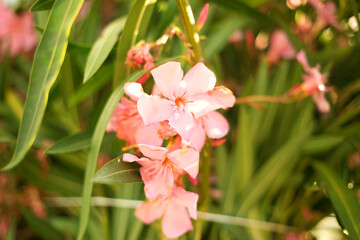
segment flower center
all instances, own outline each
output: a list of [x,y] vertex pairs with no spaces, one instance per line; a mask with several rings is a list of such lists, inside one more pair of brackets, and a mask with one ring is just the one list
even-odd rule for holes
[[185,99],[181,97],[177,98],[175,100],[176,107],[177,106],[180,108],[184,108],[185,106]]

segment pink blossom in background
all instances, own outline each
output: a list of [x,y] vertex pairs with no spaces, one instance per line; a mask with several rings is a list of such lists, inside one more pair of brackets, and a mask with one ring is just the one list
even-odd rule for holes
[[142,179],[145,184],[145,194],[148,199],[154,199],[161,195],[166,196],[170,194],[169,190],[174,186],[174,182],[178,176],[184,172],[188,173],[192,178],[196,178],[198,173],[199,161],[199,152],[191,148],[178,149],[174,151],[170,152],[168,148],[152,146],[151,145],[139,144],[138,146],[140,151],[145,157],[138,158],[134,155],[127,153],[123,155],[123,161],[128,162],[138,162],[141,166],[140,171]]
[[327,80],[327,74],[322,74],[320,71],[320,66],[318,65],[314,67],[310,67],[309,65],[304,51],[300,51],[296,56],[298,61],[303,67],[305,71],[303,78],[304,82],[300,85],[302,90],[304,91],[306,95],[312,95],[312,97],[317,106],[318,110],[322,113],[326,113],[330,112],[330,105],[325,97],[325,93],[327,90],[325,84]]
[[0,4],[0,57],[5,56],[8,52],[13,57],[23,52],[28,52],[32,50],[37,44],[38,39],[34,27],[33,14],[29,12],[24,13],[20,15],[15,14],[12,10],[8,9],[1,1]]
[[318,16],[316,21],[315,24],[318,29],[322,29],[328,25],[328,24],[331,25],[336,28],[340,31],[342,31],[345,29],[338,23],[336,13],[337,9],[335,3],[331,2],[325,2],[325,3],[321,0],[308,0],[310,5],[317,11]]
[[267,55],[267,60],[271,63],[277,63],[282,59],[291,59],[295,58],[296,54],[296,52],[294,48],[290,42],[287,36],[284,32],[280,30],[277,30],[273,32],[273,33],[270,40],[270,44],[269,49]]
[[158,219],[162,217],[162,221],[161,223],[163,232],[167,238],[176,238],[180,236],[190,230],[193,230],[193,227],[190,218],[197,219],[197,208],[198,194],[186,191],[180,187],[175,187],[171,189],[171,194],[166,196],[161,196],[158,198],[149,202],[145,202],[135,209],[135,215],[142,221],[147,224],[149,224]]
[[167,120],[169,124],[185,141],[189,141],[191,137],[195,127],[197,119],[217,109],[228,107],[223,103],[229,100],[229,95],[233,97],[230,89],[227,94],[216,97],[211,96],[215,86],[216,78],[213,72],[208,69],[203,63],[198,63],[183,77],[183,72],[179,62],[168,62],[156,68],[151,71],[158,89],[166,99],[155,95],[142,95],[138,101],[138,111],[143,120],[145,125],[148,125],[162,121]]
[[295,9],[302,5],[306,4],[307,0],[286,0],[286,4],[289,8],[294,10]]

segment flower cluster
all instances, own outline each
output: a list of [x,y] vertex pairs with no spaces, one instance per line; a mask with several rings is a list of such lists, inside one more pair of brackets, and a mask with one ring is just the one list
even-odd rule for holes
[[29,52],[36,46],[37,42],[37,36],[35,31],[32,13],[28,12],[21,15],[18,15],[14,12],[6,7],[4,3],[0,1],[0,58],[4,56],[9,53],[13,57],[23,52]]
[[[193,229],[190,218],[196,219],[198,195],[184,189],[181,176],[186,173],[192,180],[197,177],[199,166],[199,153],[204,145],[207,136],[213,139],[223,138],[229,130],[229,125],[226,119],[214,110],[228,108],[234,106],[235,98],[231,91],[223,86],[215,87],[216,77],[203,63],[198,63],[188,71],[184,78],[180,63],[176,62],[168,62],[150,71],[156,84],[156,91],[151,95],[146,94],[139,83],[127,83],[124,90],[130,99],[123,98],[116,108],[107,127],[107,131],[116,131],[119,138],[137,146],[143,156],[139,157],[129,153],[124,154],[123,161],[130,162],[136,162],[141,165],[140,172],[144,185],[145,195],[149,201],[142,204],[135,210],[135,215],[145,223],[148,224],[162,217],[162,228],[165,235],[170,238],[175,238]],[[166,138],[168,140],[163,147]]]

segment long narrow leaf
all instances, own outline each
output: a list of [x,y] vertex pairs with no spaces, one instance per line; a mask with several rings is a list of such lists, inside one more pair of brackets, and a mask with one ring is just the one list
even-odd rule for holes
[[335,210],[342,223],[348,232],[351,239],[360,239],[360,206],[355,197],[353,193],[347,186],[345,183],[332,168],[320,162],[314,162],[312,165],[315,170],[320,177],[324,182],[325,188]]
[[126,23],[119,42],[116,57],[115,65],[114,82],[113,86],[116,87],[120,83],[127,77],[129,73],[129,69],[126,67],[125,63],[127,55],[128,50],[134,45],[139,31],[140,25],[144,16],[144,13],[148,5],[157,1],[153,0],[137,0],[130,12],[127,19]]
[[55,3],[50,15],[43,35],[36,52],[30,78],[29,88],[27,94],[16,147],[13,157],[9,163],[5,166],[3,170],[8,170],[14,167],[21,162],[33,143],[40,126],[45,110],[50,89],[57,77],[64,59],[71,27],[81,7],[84,0],[58,0]]
[[125,18],[122,17],[114,21],[107,26],[103,31],[99,39],[95,43],[92,48],[90,52],[85,66],[84,79],[83,81],[84,83],[94,75],[104,62],[108,56],[116,42],[120,33],[123,29],[125,24]]
[[35,2],[30,9],[31,12],[42,11],[46,10],[50,10],[54,4],[55,0],[39,0]]

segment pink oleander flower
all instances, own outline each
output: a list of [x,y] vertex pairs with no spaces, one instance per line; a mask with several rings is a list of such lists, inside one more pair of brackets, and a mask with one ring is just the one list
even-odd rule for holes
[[[150,48],[151,48],[150,44],[144,42],[130,49],[127,54],[127,58],[125,62],[126,65],[134,69],[135,70],[139,69],[143,67],[145,71],[146,70],[152,68],[154,65],[154,60],[150,52]],[[137,83],[144,84],[150,76],[150,73],[146,73],[136,81],[139,82]]]
[[161,122],[145,126],[141,117],[138,112],[137,107],[137,102],[140,96],[145,93],[142,90],[141,84],[137,83],[126,83],[124,87],[125,93],[131,98],[129,99],[123,97],[120,102],[116,107],[111,117],[106,129],[107,132],[116,132],[118,138],[124,140],[130,144],[140,143],[145,144],[149,144],[157,146],[161,146],[164,139],[170,136],[175,135],[175,133],[169,126],[167,122]]
[[189,174],[193,178],[197,177],[199,165],[199,152],[191,148],[178,149],[170,152],[169,148],[150,146],[152,145],[138,144],[138,148],[145,157],[138,158],[134,155],[127,153],[124,154],[123,161],[128,162],[137,162],[141,165],[140,172],[143,181],[145,185],[144,189],[146,197],[149,199],[155,199],[160,195],[166,196],[169,195],[175,181],[179,175],[185,172]]
[[322,113],[326,113],[330,112],[330,105],[325,97],[325,93],[327,90],[325,84],[327,80],[327,74],[322,74],[320,71],[320,65],[316,65],[315,67],[310,67],[309,65],[304,51],[300,51],[296,56],[298,61],[303,67],[305,71],[303,78],[304,82],[300,86],[302,90],[307,95],[312,95],[312,97],[317,106],[318,110]]
[[28,52],[36,46],[37,42],[37,36],[34,27],[33,17],[32,13],[28,12],[24,13],[21,15],[16,15],[13,11],[9,9],[0,1],[0,57],[4,56],[9,52],[11,57],[13,57],[23,52]]
[[224,87],[215,87],[216,78],[213,72],[208,69],[203,63],[198,63],[188,71],[184,78],[180,63],[176,62],[168,62],[156,68],[151,71],[156,84],[162,95],[168,99],[157,96],[144,94],[139,98],[137,106],[138,111],[146,126],[155,123],[166,120],[168,121],[170,126],[187,142],[191,139],[196,123],[197,119],[219,108],[226,108],[234,104],[235,98],[230,90],[223,91]]
[[176,238],[180,236],[188,231],[193,230],[193,227],[190,218],[197,219],[197,208],[198,194],[186,191],[180,187],[173,187],[170,195],[160,197],[156,199],[149,202],[145,202],[136,208],[135,212],[135,216],[145,223],[149,224],[158,219],[162,217],[162,229],[165,236],[169,238]]
[[270,40],[270,46],[267,55],[267,60],[271,63],[278,63],[282,58],[287,59],[291,59],[295,58],[296,54],[296,52],[293,46],[288,39],[287,35],[282,31],[281,30],[277,30],[273,32],[273,33]]
[[329,24],[336,28],[340,31],[343,31],[343,27],[341,26],[337,20],[336,13],[336,9],[337,11],[336,5],[332,2],[322,2],[322,0],[308,0],[310,5],[317,11],[318,16],[315,24],[318,29],[321,29],[325,27]]

